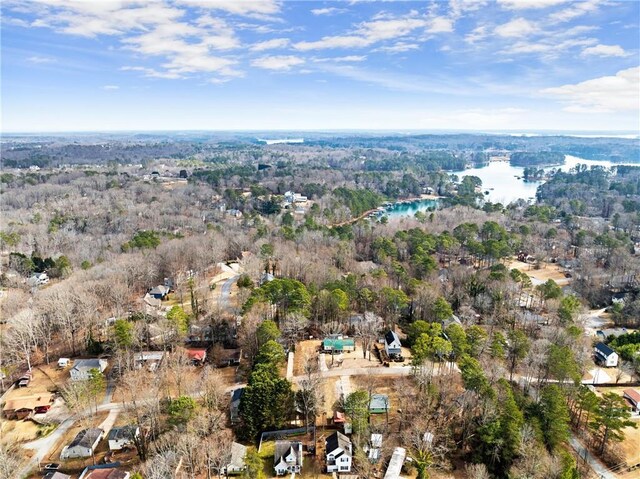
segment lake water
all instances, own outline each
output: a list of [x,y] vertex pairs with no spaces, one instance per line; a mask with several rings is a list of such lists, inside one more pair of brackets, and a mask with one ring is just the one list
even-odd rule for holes
[[428,211],[437,208],[438,200],[427,199],[425,200],[419,200],[407,203],[395,204],[385,210],[384,215],[391,219],[401,217],[414,216],[418,211],[427,213]]
[[[509,162],[491,162],[486,166],[454,172],[460,179],[464,176],[476,176],[482,180],[482,192],[488,191],[489,195],[485,195],[485,199],[494,203],[499,202],[505,205],[520,198],[527,200],[535,199],[536,190],[542,182],[526,182],[521,179],[523,175],[524,167],[511,166]],[[589,166],[602,166],[609,167],[617,165],[631,165],[640,166],[638,163],[631,163],[589,160],[567,155],[564,164],[555,167],[567,171],[579,164],[585,164]],[[543,167],[546,171],[554,167]]]

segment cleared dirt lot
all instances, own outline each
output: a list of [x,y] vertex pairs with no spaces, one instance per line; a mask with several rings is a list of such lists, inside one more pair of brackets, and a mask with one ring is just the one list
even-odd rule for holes
[[546,282],[548,279],[552,279],[560,286],[566,286],[570,284],[571,279],[565,277],[563,268],[556,264],[550,263],[542,263],[540,269],[535,269],[533,265],[516,260],[508,264],[507,267],[510,270],[515,268],[527,274],[531,278],[534,285]]
[[[640,463],[640,419],[636,415],[633,419],[637,426],[637,429],[629,427],[624,429],[625,439],[617,446],[624,453],[625,459],[628,465],[635,465]],[[599,396],[607,392],[613,392],[621,396],[623,395],[624,390],[628,388],[628,386],[621,386],[619,387],[597,387],[596,391]]]

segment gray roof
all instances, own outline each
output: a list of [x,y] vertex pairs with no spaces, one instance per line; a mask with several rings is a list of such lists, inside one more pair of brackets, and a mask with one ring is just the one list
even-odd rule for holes
[[93,369],[97,369],[102,371],[102,366],[99,359],[95,358],[93,359],[83,359],[74,361],[74,365],[72,369],[78,371],[85,370],[87,371]]
[[90,448],[93,448],[93,446],[102,435],[104,431],[98,428],[88,428],[90,429],[85,429],[79,432],[74,439],[68,446],[70,448],[78,446]]
[[53,472],[49,472],[42,478],[45,479],[71,479],[71,476],[66,474],[61,473],[57,471]]
[[170,288],[164,285],[158,285],[150,290],[148,294],[155,295],[165,295],[169,293],[170,289]]
[[231,457],[229,465],[230,466],[236,469],[240,469],[244,468],[245,464],[245,458],[247,451],[247,447],[243,445],[233,441],[231,448]]
[[107,438],[109,440],[119,440],[126,439],[133,440],[139,427],[132,425],[128,425],[123,427],[113,427],[110,431]]
[[369,407],[371,410],[376,409],[389,409],[389,396],[382,394],[372,394]]
[[283,457],[288,455],[292,451],[296,458],[296,465],[302,465],[302,453],[299,441],[276,441],[275,445],[274,456],[274,465],[276,465],[280,462]]
[[336,431],[326,439],[326,452],[330,453],[340,448],[348,454],[350,449],[351,443],[348,437],[341,433]]

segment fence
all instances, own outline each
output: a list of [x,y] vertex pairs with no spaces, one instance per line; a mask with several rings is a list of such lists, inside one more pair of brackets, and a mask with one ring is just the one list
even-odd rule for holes
[[299,428],[282,430],[272,431],[266,431],[261,434],[258,448],[258,452],[262,451],[261,450],[262,444],[264,440],[273,439],[284,439],[288,437],[301,435],[305,435],[308,433],[315,433],[315,426],[310,426],[308,429],[304,427]]

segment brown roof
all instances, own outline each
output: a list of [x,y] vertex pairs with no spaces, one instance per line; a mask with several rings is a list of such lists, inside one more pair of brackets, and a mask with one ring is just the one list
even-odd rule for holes
[[633,400],[636,404],[640,404],[640,392],[639,392],[632,388],[624,390],[624,395]]
[[10,399],[7,400],[3,408],[3,411],[12,411],[16,410],[27,409],[32,410],[38,407],[49,406],[53,401],[53,394],[44,394],[40,396],[33,396]]
[[85,479],[123,479],[129,476],[128,475],[127,471],[115,468],[105,468],[101,469],[95,469],[90,471],[88,475],[85,476]]

